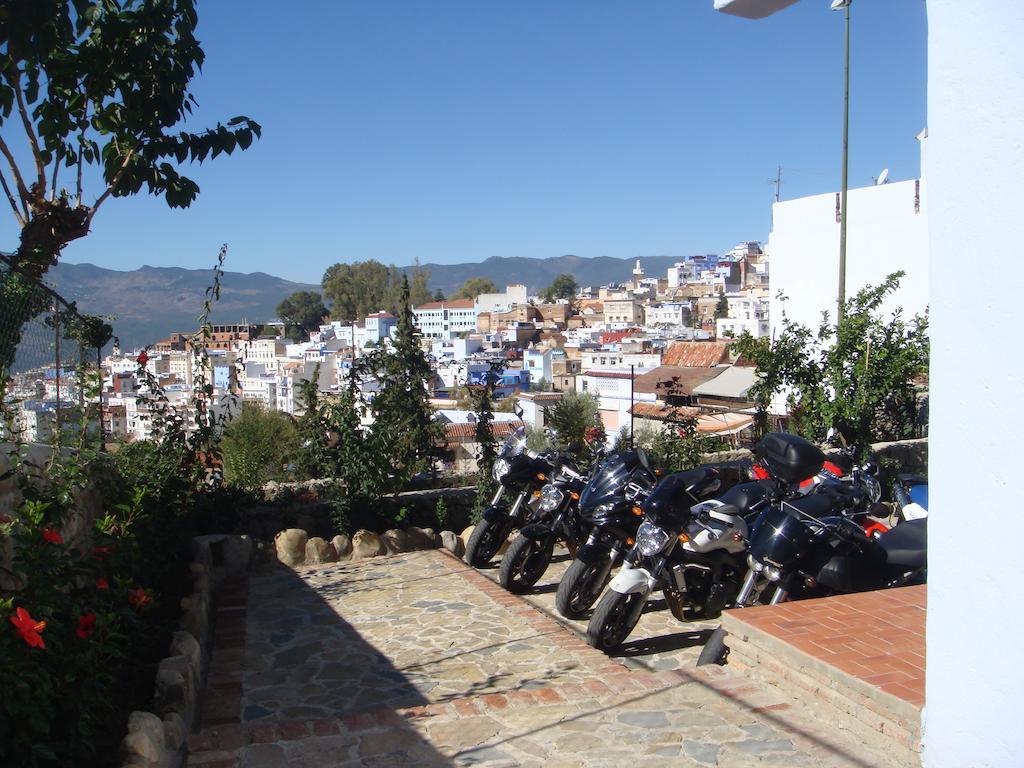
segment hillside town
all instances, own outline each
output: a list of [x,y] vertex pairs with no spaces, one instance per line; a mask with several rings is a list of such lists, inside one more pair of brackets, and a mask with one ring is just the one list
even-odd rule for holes
[[[618,284],[578,287],[574,296],[545,303],[523,285],[508,285],[503,292],[422,304],[411,309],[432,370],[431,397],[439,419],[445,423],[448,447],[454,451],[456,469],[467,469],[475,458],[465,425],[475,416],[458,406],[457,389],[480,382],[497,360],[502,363],[494,394],[499,401],[516,395],[530,427],[543,428],[545,408],[569,390],[597,395],[601,418],[610,440],[643,424],[658,424],[685,416],[698,418],[698,431],[734,442],[754,423],[747,390],[754,380],[754,368],[736,363],[729,351],[730,340],[746,332],[758,338],[769,334],[769,260],[758,242],[742,242],[723,256],[699,255],[676,263],[663,275],[647,275],[639,258],[629,278]],[[284,322],[213,324],[202,353],[209,362],[202,374],[213,384],[212,414],[230,418],[241,403],[256,402],[268,409],[298,416],[303,408],[299,384],[315,377],[321,393],[337,392],[346,387],[354,359],[390,341],[398,318],[383,310],[358,318],[329,319],[303,342],[286,337]],[[106,441],[121,442],[149,439],[153,427],[146,381],[158,383],[172,406],[187,412],[197,380],[194,333],[176,332],[142,350],[114,350],[103,360],[102,427]],[[72,372],[49,367],[15,375],[11,394],[18,402],[16,425],[30,442],[45,442],[53,436],[58,402],[69,408],[80,399]],[[378,382],[363,379],[357,383],[365,399],[372,399]],[[515,416],[498,412],[494,429],[500,434]]]

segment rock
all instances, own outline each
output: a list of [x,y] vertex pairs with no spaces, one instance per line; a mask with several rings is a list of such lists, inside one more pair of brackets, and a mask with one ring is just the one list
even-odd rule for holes
[[411,527],[406,530],[410,540],[410,549],[417,550],[425,550],[435,548],[433,531],[416,527]]
[[164,739],[164,743],[167,748],[171,750],[177,751],[183,748],[188,734],[188,728],[182,716],[174,711],[166,715],[163,720]]
[[402,530],[398,529],[392,529],[381,534],[381,540],[387,550],[387,554],[393,554],[408,551],[412,548],[412,543],[409,534]]
[[465,545],[462,539],[453,532],[445,530],[440,535],[442,543],[442,547],[453,554],[458,557],[462,557],[465,552]]
[[277,499],[280,494],[280,487],[278,483],[274,481],[270,481],[263,485],[263,493],[265,501],[273,501]]
[[422,529],[425,536],[430,540],[432,544],[431,548],[436,549],[442,547],[441,535],[431,528]]
[[121,753],[124,758],[135,763],[156,768],[160,765],[160,750],[145,732],[130,732],[122,739],[120,747]]
[[463,544],[464,549],[468,544],[469,539],[475,527],[476,526],[470,525],[463,530],[459,535],[459,537]]
[[130,714],[128,721],[128,729],[129,733],[138,732],[144,733],[152,742],[158,751],[163,749],[165,741],[163,723],[154,713],[139,711],[135,711]]
[[352,554],[352,545],[351,538],[346,534],[338,534],[332,539],[331,543],[334,547],[338,555],[338,560],[347,560],[351,558]]
[[352,560],[356,560],[379,556],[386,554],[386,548],[377,534],[368,530],[362,529],[355,533],[352,539]]
[[305,560],[306,564],[318,564],[337,561],[338,557],[333,545],[323,539],[315,536],[306,543],[305,554]]
[[278,560],[289,567],[303,564],[305,560],[306,546],[308,535],[304,530],[293,528],[280,532],[275,538],[275,544]]

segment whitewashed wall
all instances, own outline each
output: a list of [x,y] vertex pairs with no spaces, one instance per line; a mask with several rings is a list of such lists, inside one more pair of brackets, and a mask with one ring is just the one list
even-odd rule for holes
[[[1024,369],[1008,329],[1019,329],[1019,304],[1000,298],[1002,281],[1019,273],[1018,243],[1024,242],[1024,220],[1020,202],[1024,152],[1024,4],[1009,1],[929,0],[928,149],[924,171],[929,183],[933,360],[931,374],[930,476],[928,645],[924,764],[927,768],[998,767],[1024,765],[1024,735],[1019,708],[1024,687],[1024,621],[1020,540],[1019,441],[1011,438],[1024,433],[1024,412],[1019,405]],[[997,281],[965,279],[964,265],[979,264]],[[983,323],[964,322],[966,317],[982,315]],[[1009,545],[991,545],[1003,538]]]
[[[903,306],[908,314],[926,309],[928,301],[928,248],[927,215],[923,180],[919,214],[914,211],[915,180],[849,190],[848,209],[846,295],[850,297],[867,284],[878,284],[889,274],[898,270],[906,271],[899,293],[888,307]],[[784,307],[789,318],[817,330],[824,309],[834,320],[838,287],[839,224],[836,220],[836,196],[835,192],[776,203],[773,207],[773,229],[766,247],[771,260],[770,290],[772,297],[770,316],[773,333],[781,324],[781,307],[775,297],[780,289],[789,297]]]

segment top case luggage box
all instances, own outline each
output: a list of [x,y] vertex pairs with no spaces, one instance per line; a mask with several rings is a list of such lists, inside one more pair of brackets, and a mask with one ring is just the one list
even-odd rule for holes
[[766,435],[760,440],[755,449],[756,456],[763,462],[774,477],[786,483],[799,483],[818,474],[822,469],[825,459],[824,453],[816,446],[805,439],[794,434],[775,432]]

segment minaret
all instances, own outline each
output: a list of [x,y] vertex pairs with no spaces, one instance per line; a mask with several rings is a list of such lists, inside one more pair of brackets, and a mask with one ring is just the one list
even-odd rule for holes
[[633,270],[633,283],[634,287],[639,287],[641,281],[644,277],[644,272],[640,264],[640,260],[637,258],[635,266]]

